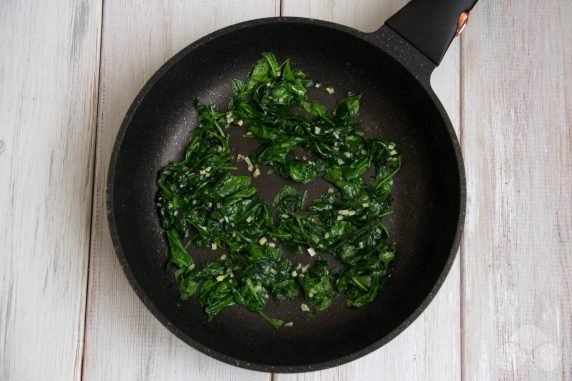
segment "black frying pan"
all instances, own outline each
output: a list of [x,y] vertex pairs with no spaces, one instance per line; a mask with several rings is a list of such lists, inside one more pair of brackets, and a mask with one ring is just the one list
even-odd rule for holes
[[[256,20],[232,26],[209,35],[190,45],[167,62],[142,89],[129,110],[119,132],[113,152],[108,178],[108,205],[111,234],[121,265],[137,294],[156,317],[183,341],[214,358],[249,369],[278,372],[298,372],[327,368],[353,360],[382,346],[406,328],[427,306],[443,282],[453,262],[462,232],[465,206],[465,178],[460,148],[449,118],[430,86],[430,74],[439,63],[457,31],[463,26],[463,12],[471,9],[477,0],[413,0],[376,32],[367,34],[339,25],[300,18],[276,18]],[[403,163],[394,185],[393,216],[386,222],[398,249],[392,276],[373,304],[358,310],[349,310],[341,298],[312,320],[299,310],[300,300],[269,305],[268,314],[296,321],[294,328],[276,330],[256,315],[237,307],[227,308],[210,323],[195,299],[182,303],[171,275],[164,270],[166,247],[155,204],[157,173],[161,167],[180,158],[189,140],[197,117],[192,102],[195,98],[225,107],[231,96],[230,81],[235,78],[245,78],[252,64],[266,51],[272,51],[281,59],[290,58],[293,65],[304,70],[310,78],[335,86],[338,95],[352,90],[363,94],[360,116],[367,134],[396,141],[401,149]],[[275,179],[257,179],[256,185],[262,195],[271,194],[281,186]],[[198,261],[205,260],[207,254],[193,251]],[[332,102],[331,97],[319,101]]]

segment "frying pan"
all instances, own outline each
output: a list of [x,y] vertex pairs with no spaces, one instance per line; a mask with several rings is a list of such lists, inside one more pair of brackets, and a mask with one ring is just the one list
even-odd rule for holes
[[[382,346],[404,330],[428,305],[443,282],[453,262],[461,236],[465,207],[465,177],[460,148],[449,118],[430,86],[430,75],[441,60],[457,31],[462,29],[464,17],[477,0],[413,0],[375,32],[367,34],[336,24],[300,18],[268,18],[237,24],[213,33],[188,46],[160,68],[143,88],[128,111],[118,134],[111,160],[108,182],[108,216],[112,239],[120,262],[131,284],[145,305],[174,334],[193,347],[219,360],[245,368],[271,372],[303,372],[332,367],[360,357]],[[294,327],[276,330],[255,314],[239,307],[228,308],[209,323],[196,298],[182,303],[171,274],[165,271],[166,245],[155,204],[157,173],[167,163],[180,159],[190,139],[197,116],[191,102],[195,99],[225,107],[231,96],[230,81],[235,78],[244,79],[262,52],[274,52],[281,61],[289,57],[293,65],[305,71],[310,78],[334,86],[338,95],[350,90],[361,93],[363,101],[359,116],[367,135],[396,141],[402,153],[402,169],[395,179],[392,208],[394,213],[386,222],[398,250],[392,276],[373,303],[361,309],[349,309],[340,297],[329,308],[311,319],[299,310],[300,300],[270,304],[267,311],[270,315],[294,321]],[[255,179],[254,184],[263,198],[280,188],[279,179]],[[204,262],[212,253],[193,251],[195,260]],[[332,104],[334,97],[321,93],[315,95],[318,101]]]

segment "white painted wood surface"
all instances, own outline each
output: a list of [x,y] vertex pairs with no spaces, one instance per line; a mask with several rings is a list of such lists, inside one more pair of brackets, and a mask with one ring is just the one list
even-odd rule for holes
[[463,84],[462,140],[468,180],[468,213],[463,247],[463,375],[469,380],[502,379],[542,380],[547,379],[572,379],[572,21],[572,4],[569,0],[544,2],[528,1],[483,1],[478,5],[462,42]]
[[[104,192],[110,151],[122,117],[141,86],[160,65],[187,44],[216,29],[247,19],[283,14],[310,17],[338,22],[370,33],[406,1],[382,0],[104,1],[82,1],[52,1],[48,2],[6,1],[0,7],[0,151],[0,380],[72,380],[178,380],[270,380],[271,375],[238,369],[208,358],[180,342],[151,316],[132,292],[112,251],[105,215]],[[387,346],[364,358],[332,370],[296,375],[274,375],[274,380],[407,380],[572,379],[572,92],[572,1],[541,2],[530,0],[495,2],[483,0],[476,7],[461,42],[456,40],[431,80],[461,137],[465,158],[469,194],[466,229],[460,257],[435,300],[415,323]]]
[[84,375],[85,380],[242,380],[259,381],[271,379],[269,374],[251,372],[233,367],[212,359],[187,346],[160,324],[142,304],[129,285],[115,256],[108,231],[105,203],[105,192],[107,173],[111,152],[117,131],[130,104],[148,78],[169,58],[190,43],[206,34],[231,24],[255,18],[279,15],[279,2],[265,0],[249,0],[228,2],[200,1],[132,1],[108,1],[104,2],[101,75],[100,83],[93,229],[89,284]]
[[[460,321],[460,276],[459,260],[457,259],[447,279],[434,300],[424,313],[404,332],[381,349],[361,359],[333,369],[300,375],[277,375],[275,379],[281,381],[380,380],[459,380],[461,373]],[[361,0],[355,1],[312,0],[282,0],[283,16],[304,16],[336,22],[367,32],[372,32],[379,28],[385,20],[407,2],[406,0],[378,1]],[[456,40],[432,78],[432,83],[436,92],[447,110],[453,124],[458,132],[459,120],[460,80],[459,61],[459,44]]]
[[101,1],[51,0],[47,2],[27,1],[3,1],[0,5],[0,281],[0,380],[67,380],[80,378],[83,341],[92,193],[94,141],[96,114]]

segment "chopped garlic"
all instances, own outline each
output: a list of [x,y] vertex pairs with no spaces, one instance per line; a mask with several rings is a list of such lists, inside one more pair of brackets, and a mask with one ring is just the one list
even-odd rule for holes
[[219,259],[222,261],[225,261],[227,257],[226,254],[224,254],[222,255],[221,256]]
[[275,275],[277,274],[277,272],[274,268],[270,268],[269,272],[270,270],[270,274],[271,273]]
[[363,203],[362,206],[364,208],[368,208],[369,207],[369,203]]
[[261,173],[259,169],[259,168],[256,167],[253,173],[253,177],[255,178],[259,177]]
[[397,151],[393,150],[389,152],[389,155],[393,156],[397,154]]
[[326,92],[328,92],[328,94],[334,94],[335,92],[334,88],[330,87],[326,87],[328,88],[325,88]]
[[307,265],[303,266],[302,269],[302,273],[305,273],[308,269],[310,266],[308,263]]
[[343,216],[339,215],[338,215],[336,220],[339,221],[343,220]]
[[348,158],[351,158],[352,157],[352,153],[348,152],[344,152],[344,156]]
[[334,193],[334,191],[335,191],[333,187],[329,187],[328,189],[328,193]]
[[220,275],[216,277],[217,282],[219,282],[223,281],[226,277],[228,275]]
[[314,86],[316,88],[320,88],[321,86],[321,84],[317,82],[316,82]]
[[277,246],[276,245],[274,242],[270,242],[268,245],[273,248]]
[[327,232],[324,234],[324,238],[327,239],[330,237],[329,232]]
[[296,272],[295,270],[291,272],[291,276],[293,277],[297,277],[298,273],[297,275],[297,270]]
[[352,216],[356,214],[356,212],[352,210],[339,210],[338,213],[339,215],[346,216]]
[[333,136],[337,139],[341,138],[340,137],[338,133],[334,131],[333,134]]
[[254,169],[254,167],[249,157],[247,156],[245,156],[244,159],[248,166],[248,171],[252,172]]
[[217,250],[217,245],[214,241],[211,246],[212,251],[213,250]]
[[310,312],[310,309],[307,304],[302,303],[301,306],[300,305],[302,311],[305,312]]
[[267,242],[267,238],[265,237],[263,237],[259,239],[259,244],[261,245],[265,245]]
[[393,150],[395,148],[395,144],[391,143],[393,144],[389,144],[387,148],[390,150]]
[[360,249],[363,249],[364,247],[364,243],[361,241],[360,241],[358,246],[359,246]]
[[250,216],[248,216],[246,220],[247,223],[250,223],[252,221],[252,217]]
[[310,247],[307,250],[308,254],[313,257],[314,256],[316,255],[316,252],[314,248]]
[[237,155],[237,160],[238,162],[242,161],[245,157],[244,155],[240,154]]
[[316,126],[314,128],[314,132],[316,135],[320,134],[321,130],[321,128]]
[[284,324],[284,327],[293,327],[294,325],[294,323],[292,322],[288,322]]
[[242,126],[244,123],[242,119],[241,119],[236,123],[240,126]]

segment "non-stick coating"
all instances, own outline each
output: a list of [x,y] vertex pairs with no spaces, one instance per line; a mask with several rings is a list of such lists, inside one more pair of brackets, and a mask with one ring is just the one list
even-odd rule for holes
[[[224,361],[254,369],[272,371],[297,371],[317,369],[342,363],[366,353],[382,344],[408,324],[430,298],[435,285],[441,282],[452,260],[461,211],[463,186],[456,143],[442,114],[425,88],[396,61],[355,33],[321,24],[286,22],[275,23],[263,22],[245,26],[204,41],[180,57],[167,71],[155,77],[139,97],[126,118],[111,165],[109,202],[111,230],[120,260],[138,294],[159,319],[181,338],[198,349]],[[164,271],[166,247],[155,204],[157,172],[160,168],[182,156],[196,123],[196,113],[192,106],[193,99],[225,106],[231,97],[230,80],[245,77],[261,52],[274,51],[280,60],[290,58],[293,66],[303,69],[310,77],[336,89],[334,97],[318,90],[312,91],[312,96],[331,105],[349,89],[363,95],[359,118],[365,127],[366,134],[396,141],[402,153],[402,171],[395,177],[393,214],[387,221],[391,236],[397,245],[397,254],[391,279],[371,305],[356,310],[348,308],[340,296],[328,310],[311,319],[300,310],[301,299],[281,304],[270,303],[268,314],[294,323],[294,327],[276,330],[256,315],[236,306],[226,309],[209,323],[196,300],[181,302],[171,274]],[[262,177],[253,182],[265,197],[277,190],[281,182],[274,178]],[[200,263],[214,256],[214,252],[191,251]],[[292,256],[293,261],[309,262],[308,256]],[[253,149],[235,144],[237,151]]]

